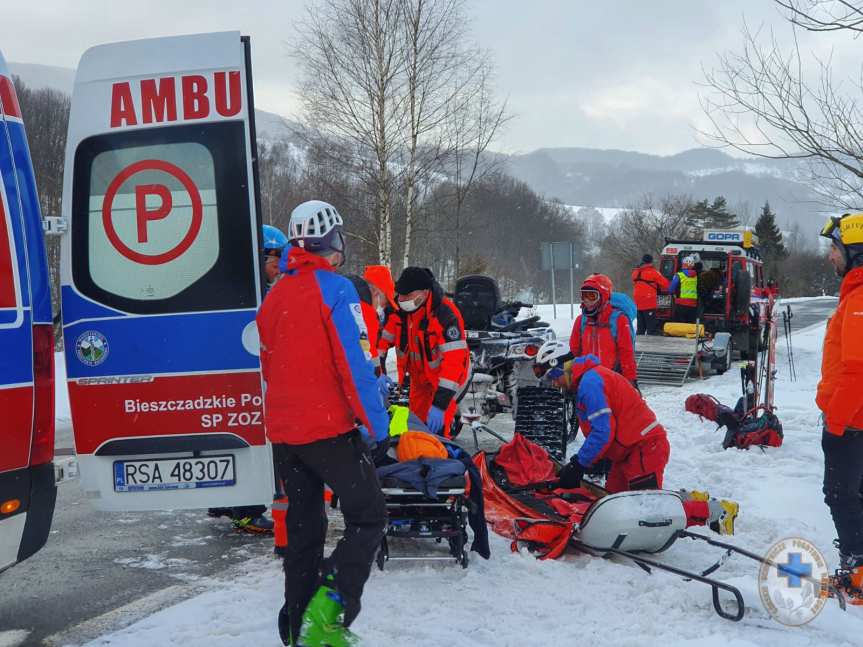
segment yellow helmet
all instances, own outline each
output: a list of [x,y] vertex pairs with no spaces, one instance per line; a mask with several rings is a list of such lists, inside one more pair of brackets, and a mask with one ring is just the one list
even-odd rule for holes
[[828,238],[842,251],[846,261],[846,271],[860,262],[863,257],[863,213],[847,213],[840,216],[830,217],[821,230],[821,236]]
[[863,213],[847,213],[840,216],[833,216],[828,219],[821,231],[821,236],[838,241],[845,245],[863,244]]

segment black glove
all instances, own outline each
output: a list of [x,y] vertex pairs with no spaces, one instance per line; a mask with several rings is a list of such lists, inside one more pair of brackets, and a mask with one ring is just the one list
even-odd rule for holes
[[571,489],[580,487],[583,475],[584,475],[584,470],[578,462],[576,458],[574,458],[560,470],[558,474],[559,482],[558,487],[565,489]]
[[388,435],[387,437],[371,446],[370,451],[374,464],[379,466],[386,458],[388,449],[390,448],[390,438]]

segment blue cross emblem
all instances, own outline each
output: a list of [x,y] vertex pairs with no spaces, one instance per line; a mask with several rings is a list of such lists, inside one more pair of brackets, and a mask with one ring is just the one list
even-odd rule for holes
[[800,588],[804,577],[811,577],[812,573],[812,564],[802,561],[802,554],[798,552],[789,553],[787,563],[778,565],[779,577],[788,577],[788,586],[792,588]]

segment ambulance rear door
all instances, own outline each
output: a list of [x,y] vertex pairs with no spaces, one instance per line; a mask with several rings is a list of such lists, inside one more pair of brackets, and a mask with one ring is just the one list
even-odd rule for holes
[[84,53],[77,70],[71,108],[64,180],[63,213],[69,224],[62,246],[62,306],[69,395],[82,486],[97,508],[108,510],[175,509],[267,503],[273,491],[272,455],[264,434],[257,334],[254,319],[261,297],[254,130],[249,41],[236,31],[125,42],[95,47]]
[[48,272],[36,186],[20,105],[4,59],[0,53],[0,418],[0,570],[30,557],[44,545],[49,535],[56,497],[54,466],[54,387],[53,374],[54,344]]

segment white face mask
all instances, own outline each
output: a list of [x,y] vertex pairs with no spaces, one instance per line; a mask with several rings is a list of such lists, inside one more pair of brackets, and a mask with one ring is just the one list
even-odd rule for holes
[[415,300],[411,299],[413,300],[399,301],[398,304],[400,309],[407,312],[412,312],[416,310],[420,307],[420,304],[417,304]]

